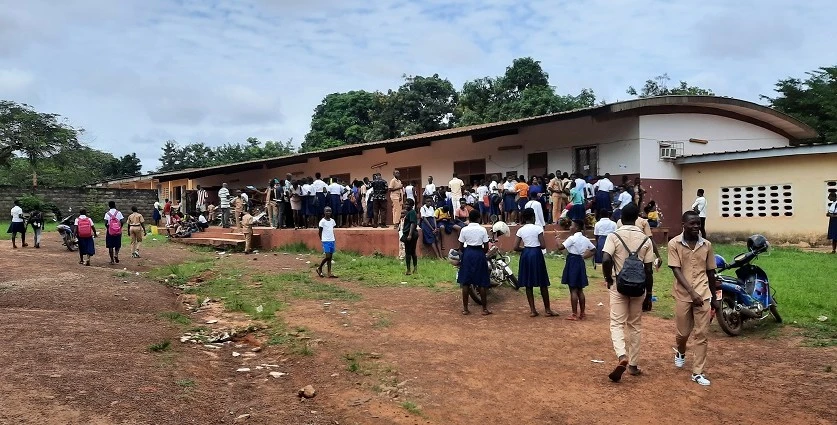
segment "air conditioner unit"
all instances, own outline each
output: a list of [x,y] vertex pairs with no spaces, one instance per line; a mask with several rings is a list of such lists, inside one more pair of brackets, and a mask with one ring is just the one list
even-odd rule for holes
[[676,147],[660,145],[660,159],[673,160],[677,158],[677,151]]

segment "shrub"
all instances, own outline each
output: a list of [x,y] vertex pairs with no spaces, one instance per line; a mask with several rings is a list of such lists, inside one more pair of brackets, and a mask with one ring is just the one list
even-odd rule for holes
[[49,212],[53,211],[56,207],[53,203],[45,201],[40,197],[36,195],[26,195],[18,199],[21,207],[25,212],[30,212],[38,210],[44,212]]

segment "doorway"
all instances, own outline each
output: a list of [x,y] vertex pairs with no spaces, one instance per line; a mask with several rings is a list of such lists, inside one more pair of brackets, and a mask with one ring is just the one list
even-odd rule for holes
[[474,159],[476,160],[460,161],[454,162],[454,172],[465,184],[469,189],[474,183],[485,179],[486,175],[486,163],[485,159]]
[[545,152],[534,153],[528,154],[528,171],[527,178],[531,180],[531,176],[536,176],[541,177],[547,174],[548,160],[548,154]]
[[574,148],[574,172],[583,176],[598,176],[598,157],[597,146],[588,146],[586,147]]

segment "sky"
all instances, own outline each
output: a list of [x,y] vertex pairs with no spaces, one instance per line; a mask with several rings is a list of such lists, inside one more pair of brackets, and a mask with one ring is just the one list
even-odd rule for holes
[[136,152],[147,172],[156,169],[161,146],[168,139],[217,145],[257,137],[262,140],[293,140],[297,146],[307,133],[313,111],[326,94],[360,89],[385,91],[399,87],[403,75],[441,75],[460,89],[464,82],[480,77],[501,75],[514,58],[529,56],[539,60],[559,94],[577,93],[583,88],[593,88],[599,100],[613,101],[629,99],[625,89],[662,73],[712,90],[717,94],[758,102],[761,94],[770,95],[778,78],[803,77],[806,71],[835,64],[837,2],[831,0],[787,1],[777,0],[474,0],[118,0],[0,0],[0,99],[30,104],[40,111],[62,114],[73,126],[85,128],[83,141],[95,148],[121,155]]

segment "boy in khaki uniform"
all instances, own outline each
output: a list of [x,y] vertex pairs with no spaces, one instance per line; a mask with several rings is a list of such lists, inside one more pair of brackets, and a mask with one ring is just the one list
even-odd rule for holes
[[253,226],[253,219],[252,215],[248,212],[244,212],[240,220],[245,241],[245,248],[244,253],[249,255],[252,251],[252,249],[251,242],[252,244]]
[[691,380],[706,387],[711,383],[703,374],[708,344],[707,337],[707,329],[710,322],[712,307],[717,308],[717,302],[715,298],[716,282],[715,270],[716,266],[713,248],[710,242],[701,236],[701,218],[695,211],[687,211],[682,216],[683,232],[668,242],[668,263],[674,274],[676,281],[673,288],[673,295],[675,299],[676,344],[675,353],[675,367],[682,368],[685,364],[686,345],[690,335],[694,334],[695,350]]
[[241,196],[241,191],[239,191],[239,196],[235,197],[233,201],[235,224],[236,229],[241,229],[241,221],[242,213],[244,209],[244,201]]

